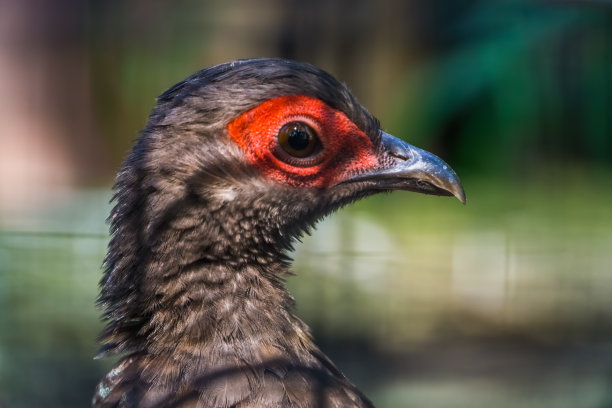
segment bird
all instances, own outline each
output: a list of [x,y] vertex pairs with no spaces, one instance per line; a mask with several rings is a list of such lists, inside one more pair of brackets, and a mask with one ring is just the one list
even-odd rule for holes
[[168,89],[159,96],[146,125],[116,177],[110,221],[110,240],[104,261],[98,301],[106,325],[101,334],[99,358],[115,355],[118,361],[97,386],[92,403],[93,408],[197,407],[202,408],[362,408],[374,406],[316,345],[307,325],[294,315],[294,301],[283,282],[291,273],[291,250],[303,234],[310,232],[318,221],[347,204],[378,193],[402,190],[442,196],[455,196],[465,204],[465,194],[457,174],[443,160],[383,131],[378,120],[360,104],[346,85],[312,64],[277,58],[258,58],[233,61],[201,70]]

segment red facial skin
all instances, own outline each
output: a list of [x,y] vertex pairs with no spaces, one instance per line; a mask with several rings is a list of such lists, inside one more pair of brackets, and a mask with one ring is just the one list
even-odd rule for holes
[[[280,97],[269,100],[242,114],[230,122],[227,126],[229,135],[241,148],[252,165],[264,173],[267,177],[293,186],[325,188],[338,183],[356,173],[376,167],[378,160],[373,144],[369,137],[363,132],[343,113],[330,107],[322,101],[312,97],[298,95]],[[307,167],[294,166],[279,159],[275,153],[278,147],[278,132],[285,123],[302,120],[314,129],[320,140],[323,149],[316,154],[318,159],[314,165]]]

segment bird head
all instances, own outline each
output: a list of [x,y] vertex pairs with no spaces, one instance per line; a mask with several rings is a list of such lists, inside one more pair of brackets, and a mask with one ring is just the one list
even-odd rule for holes
[[109,343],[124,343],[143,332],[140,322],[156,308],[157,298],[164,298],[163,284],[174,278],[173,285],[185,285],[181,274],[203,265],[214,264],[237,268],[256,265],[263,270],[284,270],[293,241],[323,217],[346,204],[375,193],[402,190],[454,197],[465,203],[465,196],[456,173],[439,158],[382,131],[378,122],[356,99],[344,84],[312,65],[279,59],[254,59],[231,62],[200,71],[174,86],[160,96],[145,128],[117,178],[114,208],[110,218],[112,236],[106,260],[100,302],[110,323],[106,333]]
[[337,208],[365,196],[384,191],[405,190],[438,195],[454,195],[464,203],[465,196],[456,173],[439,158],[382,131],[378,121],[360,105],[345,85],[312,65],[277,59],[256,59],[232,62],[198,72],[170,89],[160,97],[140,140],[119,176],[119,202],[123,192],[145,198],[139,207],[144,212],[147,240],[172,226],[203,224],[213,252],[236,259],[236,253],[259,246],[260,242],[288,250],[294,237]]

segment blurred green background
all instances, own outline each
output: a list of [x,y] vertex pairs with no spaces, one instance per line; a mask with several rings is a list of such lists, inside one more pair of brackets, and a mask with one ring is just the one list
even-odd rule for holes
[[468,199],[466,207],[451,199],[399,193],[367,199],[325,220],[294,254],[296,275],[288,283],[298,302],[297,312],[312,328],[319,344],[378,407],[612,407],[612,7],[608,1],[365,0],[201,1],[0,0],[0,407],[87,407],[95,385],[113,361],[94,361],[100,313],[94,305],[107,238],[106,219],[113,177],[161,92],[198,69],[237,58],[279,56],[315,63],[350,85],[363,104],[380,118],[386,131],[442,156],[461,175]]

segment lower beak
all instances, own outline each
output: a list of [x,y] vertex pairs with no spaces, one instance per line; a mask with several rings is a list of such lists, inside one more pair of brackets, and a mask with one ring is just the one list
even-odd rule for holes
[[454,196],[465,205],[465,193],[458,177],[451,167],[438,157],[426,151],[411,145],[398,138],[381,131],[381,166],[375,170],[355,176],[348,181],[356,181],[365,180],[376,181],[377,188],[392,190],[405,190],[428,194],[444,196]]

